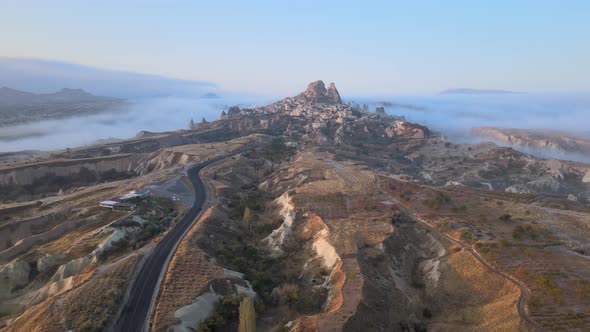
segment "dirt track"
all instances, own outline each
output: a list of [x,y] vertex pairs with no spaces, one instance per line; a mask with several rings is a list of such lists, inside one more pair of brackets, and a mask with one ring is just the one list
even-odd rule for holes
[[497,269],[485,261],[476,250],[467,244],[463,243],[448,235],[440,231],[427,222],[422,219],[418,216],[411,214],[414,218],[416,220],[427,227],[432,230],[437,234],[458,245],[468,252],[488,270],[515,284],[519,288],[521,292],[518,303],[518,311],[519,315],[528,326],[534,331],[545,331],[531,319],[526,310],[526,301],[530,294],[530,290],[523,283],[501,271]]

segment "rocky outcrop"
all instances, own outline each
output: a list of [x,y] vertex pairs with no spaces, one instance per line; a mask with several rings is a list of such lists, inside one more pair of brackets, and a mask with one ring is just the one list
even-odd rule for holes
[[[186,164],[195,159],[189,155],[164,148],[152,153],[121,154],[109,156],[90,158],[54,160],[43,162],[21,164],[0,169],[0,201],[7,199],[18,199],[22,196],[28,200],[42,194],[63,192],[73,187],[85,186],[100,182],[118,180],[146,174],[153,171]],[[170,142],[169,146],[179,145],[172,135],[167,137],[175,142]],[[0,236],[0,250],[4,250],[3,240]]]
[[393,122],[386,128],[385,133],[387,137],[419,138],[426,138],[431,135],[427,127],[407,122],[400,120],[398,120]]
[[330,83],[330,84],[327,90],[327,95],[332,103],[342,103],[342,101],[339,93],[334,83]]
[[342,102],[338,91],[332,82],[327,90],[323,81],[319,80],[310,83],[305,91],[294,98],[298,99],[302,99],[308,102],[319,103],[338,104]]
[[2,282],[0,285],[0,296],[4,296],[11,293],[14,288],[20,287],[25,285],[29,282],[30,266],[27,262],[19,260],[5,265],[0,268],[0,279]]
[[547,153],[535,153],[545,157],[551,157],[564,158],[572,160],[577,160],[585,162],[589,160],[587,156],[590,152],[590,139],[574,136],[568,133],[551,130],[527,129],[499,128],[495,127],[474,127],[471,131],[472,135],[483,138],[490,139],[500,144],[522,149],[531,153],[544,151]]
[[241,110],[240,109],[238,106],[233,106],[229,108],[227,112],[227,116],[231,117],[239,114]]
[[79,274],[92,262],[93,258],[90,256],[86,256],[70,261],[67,263],[60,266],[52,277],[51,281],[57,282]]
[[66,254],[63,252],[57,252],[59,253],[51,254],[47,254],[44,256],[38,259],[37,264],[37,269],[40,273],[41,272],[45,271],[52,267],[59,265],[66,257]]
[[[86,158],[70,160],[57,160],[35,163],[17,165],[13,167],[7,167],[0,170],[0,186],[5,185],[29,185],[34,184],[36,180],[48,175],[57,176],[71,176],[78,173],[83,169],[96,175],[113,170],[126,173],[131,172],[141,158],[141,155],[137,154],[133,155],[122,154],[117,155],[93,158]],[[60,189],[59,187],[56,192]]]
[[277,255],[282,254],[282,246],[284,243],[286,238],[291,234],[294,220],[296,216],[295,207],[288,193],[285,193],[276,199],[276,203],[281,207],[280,214],[283,219],[283,222],[280,227],[274,230],[268,237],[263,240],[267,243],[273,252]]

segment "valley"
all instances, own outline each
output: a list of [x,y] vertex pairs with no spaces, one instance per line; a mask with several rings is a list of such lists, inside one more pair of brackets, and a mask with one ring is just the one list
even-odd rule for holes
[[[152,331],[236,331],[239,324],[239,305],[244,297],[253,301],[257,331],[578,331],[590,330],[590,165],[579,162],[540,158],[491,143],[457,144],[425,126],[385,112],[343,102],[335,85],[315,80],[302,93],[265,106],[250,108],[230,106],[214,121],[194,123],[190,129],[158,133],[142,132],[132,139],[44,153],[21,158],[8,154],[0,165],[0,326],[3,331],[73,330]],[[98,206],[108,199],[134,207],[122,212]]]

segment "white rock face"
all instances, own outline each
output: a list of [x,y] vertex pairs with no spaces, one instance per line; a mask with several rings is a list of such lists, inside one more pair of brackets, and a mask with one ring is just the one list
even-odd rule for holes
[[209,291],[205,292],[194,300],[194,302],[175,311],[174,316],[180,320],[180,324],[176,325],[171,329],[175,332],[192,332],[213,313],[217,303],[222,297],[215,292],[211,285]]
[[322,264],[327,270],[331,270],[340,258],[332,244],[327,240],[328,231],[325,229],[320,232],[320,233],[316,240],[313,243],[313,249],[317,252],[318,256],[322,258]]
[[426,181],[434,182],[434,181],[430,173],[423,171],[419,173],[419,176],[423,178]]
[[70,290],[74,287],[74,278],[73,276],[54,282],[49,282],[44,286],[32,292],[26,294],[16,299],[16,302],[22,305],[28,306],[36,304],[41,302],[50,297],[58,295]]
[[[110,249],[113,245],[113,244],[122,239],[129,233],[138,232],[142,227],[130,226],[124,227],[108,227],[103,230],[102,233],[112,232],[111,236],[110,236],[100,244],[97,247],[93,252],[96,256],[106,250]],[[139,218],[141,222],[137,220],[134,215],[133,220],[141,223],[146,222]]]
[[435,258],[428,259],[420,263],[419,267],[422,271],[426,278],[429,289],[434,289],[438,284],[441,275],[440,266],[440,261],[442,257],[446,254],[446,250],[444,246],[428,233],[428,240],[426,243],[427,247],[431,248],[431,250],[437,254]]
[[267,242],[270,247],[275,253],[279,253],[282,251],[281,247],[284,242],[286,237],[291,233],[294,220],[296,215],[295,211],[295,207],[288,193],[285,193],[278,198],[277,198],[276,202],[282,206],[280,213],[284,220],[280,227],[276,229],[267,237],[263,241]]
[[23,261],[17,261],[4,265],[0,270],[0,280],[3,282],[0,282],[0,295],[5,295],[9,294],[14,288],[26,285],[29,281],[30,268],[29,264]]
[[75,276],[82,272],[93,260],[88,256],[82,257],[71,261],[65,264],[61,265],[53,276],[52,275],[51,281],[57,282],[68,278],[72,276]]
[[514,186],[507,187],[505,190],[505,192],[509,193],[520,194],[527,194],[531,192],[527,189],[521,186],[517,185],[512,185]]
[[582,182],[586,183],[590,183],[590,171],[586,172],[586,173],[584,177],[583,176]]
[[54,255],[47,254],[43,257],[39,258],[37,262],[37,268],[39,272],[42,272],[58,264],[65,259],[66,255],[64,252],[60,252],[53,254]]

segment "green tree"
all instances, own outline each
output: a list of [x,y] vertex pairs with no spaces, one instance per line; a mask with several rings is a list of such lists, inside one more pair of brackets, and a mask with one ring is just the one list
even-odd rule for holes
[[254,306],[252,301],[248,297],[244,297],[241,302],[239,308],[239,332],[255,332],[256,328],[256,316]]
[[279,289],[279,297],[283,303],[287,304],[290,309],[294,304],[298,303],[299,297],[298,295],[299,291],[297,285],[293,284],[288,284],[286,285],[282,285]]

